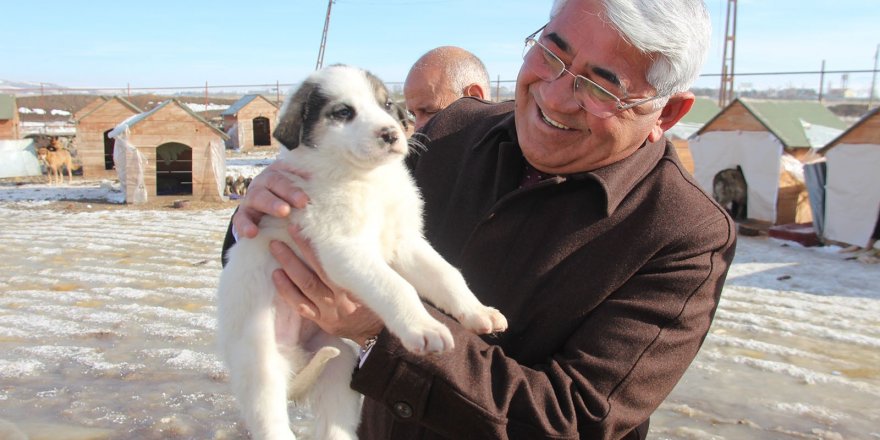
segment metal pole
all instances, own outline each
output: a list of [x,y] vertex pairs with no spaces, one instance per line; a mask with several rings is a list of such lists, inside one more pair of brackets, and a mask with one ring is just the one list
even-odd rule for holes
[[329,0],[328,5],[322,36],[321,42],[320,44],[318,57],[315,70],[318,70],[322,67],[325,49],[327,36],[328,32],[331,13],[332,4],[334,3],[334,0]]
[[497,75],[496,87],[495,98],[493,101],[498,102],[500,102],[500,75]]
[[820,81],[819,94],[818,98],[820,103],[823,101],[824,89],[825,64],[825,60],[823,60],[821,65],[820,76]]
[[280,84],[278,80],[276,80],[276,105],[280,105],[281,100],[280,99]]
[[209,101],[208,96],[208,81],[206,81],[205,84],[205,105],[203,113],[203,116],[207,114],[206,113],[208,109],[208,105]]
[[874,63],[874,70],[873,70],[871,87],[869,96],[869,100],[867,110],[870,111],[872,107],[875,94],[875,90],[876,80],[878,65],[878,58],[880,58],[880,44],[878,44],[875,52]]

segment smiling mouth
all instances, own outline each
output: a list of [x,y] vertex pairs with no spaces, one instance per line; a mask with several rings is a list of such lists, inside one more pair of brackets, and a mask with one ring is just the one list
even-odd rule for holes
[[564,130],[571,130],[573,129],[561,123],[549,118],[540,108],[538,108],[541,118],[544,122],[553,127]]

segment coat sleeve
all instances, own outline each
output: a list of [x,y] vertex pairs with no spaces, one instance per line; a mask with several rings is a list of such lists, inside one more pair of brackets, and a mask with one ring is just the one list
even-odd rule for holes
[[688,235],[669,244],[618,287],[580,323],[557,352],[538,363],[523,365],[486,339],[471,334],[451,319],[432,309],[432,313],[453,330],[456,346],[450,354],[419,356],[407,352],[391,334],[383,333],[363,366],[353,376],[352,387],[385,408],[396,424],[415,426],[446,438],[551,439],[616,439],[624,436],[646,420],[668,394],[692,362],[708,331],[734,251],[735,237],[730,219],[716,217],[697,227]]

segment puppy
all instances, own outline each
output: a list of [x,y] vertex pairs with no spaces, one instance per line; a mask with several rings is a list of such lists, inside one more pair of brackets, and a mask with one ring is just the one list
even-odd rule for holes
[[228,196],[233,194],[233,187],[234,181],[232,177],[233,176],[226,176],[225,178],[224,195]]
[[241,196],[245,196],[246,192],[245,178],[243,176],[239,175],[235,180],[233,184],[233,194]]
[[221,275],[218,293],[218,335],[221,354],[228,367],[232,389],[238,399],[248,428],[255,439],[296,439],[290,430],[287,408],[288,392],[296,399],[305,396],[314,417],[311,439],[353,439],[359,421],[361,396],[350,389],[350,378],[358,357],[354,344],[321,332],[298,316],[277,317],[273,303],[276,293],[270,276],[279,266],[267,249],[271,240],[284,241],[298,252],[286,229],[291,222],[297,224],[312,245],[326,274],[381,317],[389,331],[398,337],[407,349],[417,353],[444,352],[454,347],[450,330],[429,315],[419,299],[419,294],[459,320],[468,329],[480,333],[503,331],[508,326],[505,317],[495,309],[482,305],[467,287],[463,277],[432,248],[422,234],[422,200],[403,160],[409,149],[387,90],[378,78],[361,69],[336,65],[319,71],[308,78],[284,104],[273,136],[283,145],[278,158],[309,174],[308,180],[292,174],[290,178],[311,197],[309,207],[293,212],[287,220],[264,216],[256,239],[242,238],[228,253],[229,261]]

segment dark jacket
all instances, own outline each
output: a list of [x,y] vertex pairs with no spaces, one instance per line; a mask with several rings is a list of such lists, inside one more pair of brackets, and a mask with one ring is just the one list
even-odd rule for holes
[[427,127],[428,150],[419,156],[413,170],[425,200],[426,235],[434,246],[461,271],[476,295],[486,304],[502,310],[511,328],[500,335],[477,337],[433,310],[452,329],[456,345],[452,353],[424,356],[409,354],[388,332],[383,332],[363,366],[354,373],[352,387],[366,396],[359,439],[607,439],[644,437],[648,418],[676,384],[697,353],[711,323],[734,251],[735,237],[732,219],[697,186],[667,141],[645,145],[627,159],[592,172],[549,179],[524,189],[517,189],[525,163],[516,139],[512,102],[494,105],[464,98],[434,118]]

